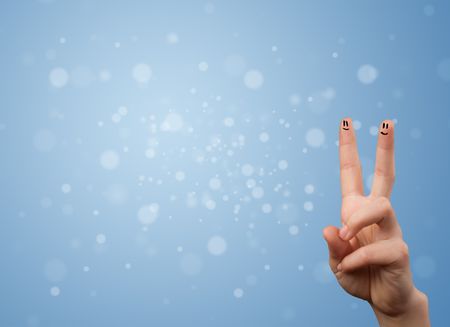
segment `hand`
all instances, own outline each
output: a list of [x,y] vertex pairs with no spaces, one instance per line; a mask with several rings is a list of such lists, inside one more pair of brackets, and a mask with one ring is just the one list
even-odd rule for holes
[[382,122],[379,131],[374,178],[370,196],[365,196],[363,190],[363,182],[354,130],[351,119],[345,118],[341,124],[339,134],[339,147],[342,200],[341,217],[342,229],[331,226],[324,229],[323,233],[328,245],[330,266],[342,288],[352,295],[368,301],[372,307],[381,326],[397,326],[420,327],[429,326],[427,297],[415,288],[412,279],[409,262],[408,248],[402,237],[402,233],[389,199],[393,187],[395,176],[394,149],[394,122],[387,120]]

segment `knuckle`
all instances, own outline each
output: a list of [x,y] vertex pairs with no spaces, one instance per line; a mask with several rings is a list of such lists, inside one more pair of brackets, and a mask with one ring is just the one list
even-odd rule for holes
[[341,162],[340,169],[341,167],[341,170],[358,169],[360,165],[352,161],[344,161],[346,162]]
[[390,200],[386,197],[380,197],[378,200],[378,204],[381,209],[384,216],[387,217],[392,216],[393,214],[393,209]]
[[370,256],[368,252],[365,248],[361,248],[359,253],[360,259],[363,264],[368,264],[369,262]]
[[375,172],[374,170],[375,175],[383,178],[390,182],[393,182],[395,179],[395,173],[390,171],[390,170],[383,167],[378,166],[376,167],[375,168]]
[[405,261],[409,259],[409,249],[407,244],[402,240],[400,241],[399,241],[397,246],[398,250],[398,252],[400,260]]

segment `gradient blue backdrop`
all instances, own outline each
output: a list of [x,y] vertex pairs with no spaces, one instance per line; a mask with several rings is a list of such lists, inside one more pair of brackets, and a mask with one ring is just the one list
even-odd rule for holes
[[[371,326],[377,324],[368,305],[342,292],[327,268],[327,250],[320,231],[328,224],[339,224],[340,198],[337,145],[338,120],[349,115],[355,120],[367,191],[374,164],[376,126],[384,118],[396,119],[397,180],[392,200],[409,246],[416,285],[430,296],[432,322],[437,326],[449,325],[449,250],[450,48],[450,3],[446,1],[133,1],[105,1],[22,0],[0,2],[0,326],[88,327],[94,326]],[[146,225],[139,220],[139,209],[147,210]]]

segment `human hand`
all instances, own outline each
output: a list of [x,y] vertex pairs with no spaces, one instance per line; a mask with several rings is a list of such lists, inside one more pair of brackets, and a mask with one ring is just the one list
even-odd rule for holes
[[394,146],[394,122],[387,120],[382,122],[379,131],[374,178],[370,195],[365,196],[363,190],[363,181],[356,142],[356,138],[351,119],[346,118],[340,123],[339,140],[340,170],[342,198],[341,217],[342,229],[330,225],[324,229],[323,234],[329,249],[329,261],[331,269],[342,288],[350,294],[369,302],[373,309],[381,326],[398,326],[419,327],[430,326],[428,315],[428,301],[426,295],[417,290],[413,284],[409,261],[408,248],[402,237],[402,233],[389,199],[395,179]]

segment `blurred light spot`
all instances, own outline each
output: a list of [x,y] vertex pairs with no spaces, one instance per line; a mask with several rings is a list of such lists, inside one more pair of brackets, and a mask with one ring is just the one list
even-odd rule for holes
[[289,228],[289,234],[293,236],[295,236],[299,234],[299,227],[296,225],[291,225]]
[[376,126],[371,126],[369,130],[369,131],[372,136],[376,136],[378,133],[378,127]]
[[285,160],[280,160],[278,163],[278,168],[281,170],[286,170],[288,167],[288,162]]
[[248,164],[244,164],[241,168],[241,173],[245,176],[250,176],[254,173],[254,169],[252,165]]
[[60,288],[55,286],[53,287],[51,287],[50,292],[51,296],[52,296],[56,297],[60,295]]
[[252,189],[252,195],[255,199],[259,199],[263,197],[264,195],[264,191],[262,187],[258,186]]
[[100,159],[100,163],[103,168],[107,170],[112,170],[116,169],[119,165],[120,161],[120,158],[117,152],[112,150],[106,150],[101,154]]
[[306,194],[313,194],[315,189],[314,185],[310,184],[306,184],[308,185],[305,185],[304,190]]
[[172,33],[168,33],[166,37],[166,42],[171,45],[175,45],[175,44],[179,43],[179,37],[177,33],[171,32]]
[[99,244],[104,244],[106,241],[106,236],[103,234],[98,234],[96,237],[96,242]]
[[260,88],[263,84],[264,82],[264,78],[261,72],[257,70],[250,70],[245,73],[244,78],[244,83],[247,88],[255,90]]
[[216,236],[211,237],[208,242],[207,247],[209,253],[215,256],[219,256],[225,253],[227,249],[227,244],[224,238],[216,235]]
[[435,8],[432,4],[428,4],[424,6],[423,11],[425,15],[425,16],[430,17],[434,15],[435,13]]
[[140,83],[144,84],[149,82],[152,76],[152,71],[149,65],[148,65],[144,63],[139,63],[134,66],[132,71],[132,75],[135,80],[139,83]]
[[235,288],[237,289],[234,289],[233,294],[235,298],[239,299],[243,297],[244,293],[243,289],[239,288]]
[[323,145],[325,140],[325,135],[323,131],[321,129],[317,128],[312,128],[307,131],[306,136],[306,140],[307,144],[311,147],[317,148]]
[[377,79],[379,74],[377,69],[373,66],[368,64],[366,64],[361,66],[358,70],[357,75],[358,78],[361,83],[366,85],[371,84]]
[[224,124],[226,127],[230,127],[234,126],[234,119],[230,117],[228,117],[224,119]]
[[215,177],[209,180],[209,187],[213,190],[217,190],[221,188],[221,182],[219,178]]
[[206,72],[207,71],[209,66],[208,63],[204,62],[200,62],[198,65],[198,69],[202,72]]
[[107,70],[103,70],[99,72],[99,80],[102,82],[107,82],[111,80],[112,76],[111,72]]
[[270,138],[268,133],[266,132],[262,132],[261,134],[260,132],[259,139],[262,143],[267,143],[265,142],[269,141]]
[[159,210],[159,205],[156,203],[150,203],[152,204],[142,206],[138,211],[138,219],[142,224],[146,225],[153,224],[156,220],[158,218]]
[[51,199],[49,197],[45,197],[41,199],[40,203],[42,208],[47,209],[51,207],[53,203]]
[[65,86],[68,83],[69,79],[69,75],[65,69],[60,67],[58,67],[51,70],[49,76],[49,80],[52,86],[56,88],[61,88]]
[[171,132],[176,132],[182,129],[183,125],[184,124],[183,119],[179,114],[175,113],[169,113],[165,118],[160,127],[162,131]]
[[204,12],[209,15],[213,14],[215,11],[215,5],[212,3],[209,2],[204,5]]
[[209,210],[214,210],[216,207],[216,202],[214,200],[210,199],[206,199],[204,202],[205,207]]
[[296,106],[300,105],[301,101],[301,97],[297,94],[293,94],[289,97],[289,101],[290,105],[295,106]]
[[313,211],[314,207],[313,203],[311,201],[307,201],[305,202],[304,203],[304,210],[308,212],[309,212]]
[[180,182],[184,180],[185,178],[185,173],[182,171],[177,171],[175,174],[175,179]]
[[71,191],[71,185],[66,183],[61,186],[61,191],[65,194],[70,193]]

